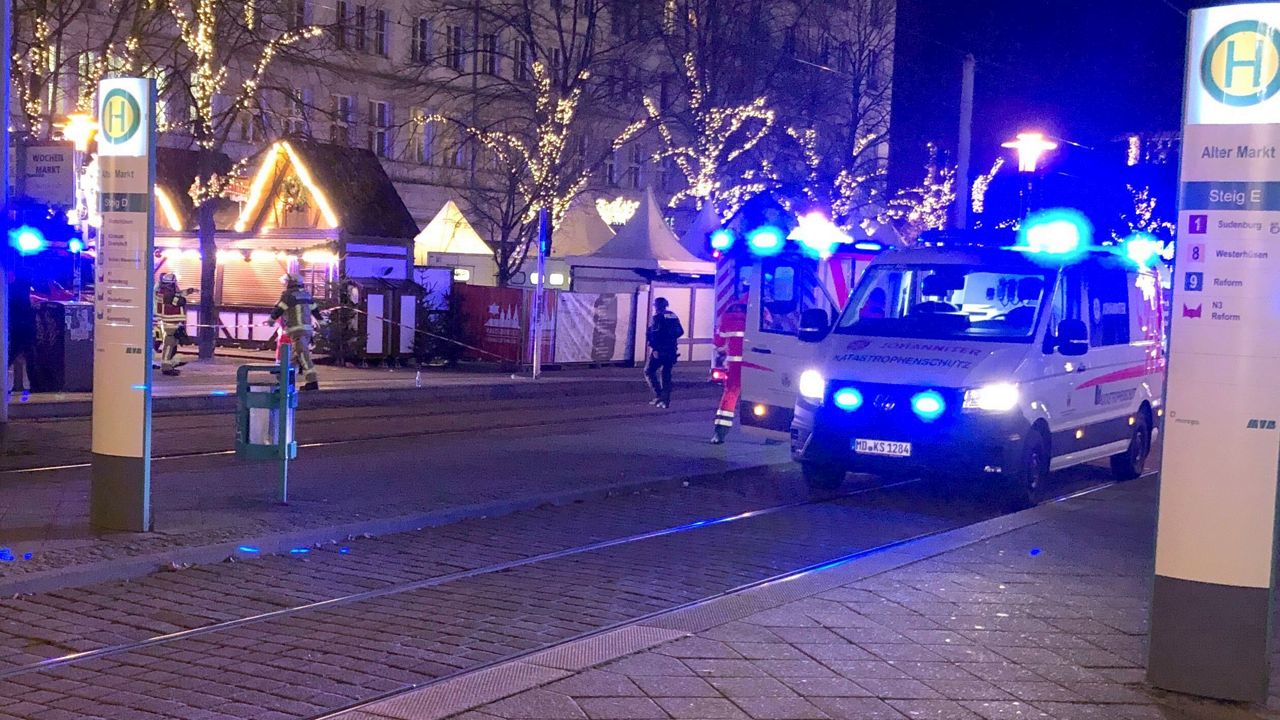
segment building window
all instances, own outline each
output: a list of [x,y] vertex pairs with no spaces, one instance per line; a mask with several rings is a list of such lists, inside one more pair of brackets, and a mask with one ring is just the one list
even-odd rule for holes
[[380,158],[388,156],[391,119],[389,103],[382,101],[369,101],[368,106],[369,127],[368,136],[368,149]]
[[289,114],[286,120],[285,127],[286,134],[304,136],[311,134],[307,117],[307,109],[309,105],[310,93],[305,89],[288,98]]
[[563,55],[561,49],[557,47],[550,50],[550,69],[553,80],[558,79],[561,75],[561,70],[563,62]]
[[617,172],[616,153],[612,151],[605,156],[605,180],[608,185],[613,186],[617,186]]
[[428,120],[426,111],[418,107],[412,111],[409,142],[406,151],[406,159],[421,164],[427,164],[432,162],[434,154],[434,127]]
[[411,61],[424,64],[430,63],[430,49],[431,27],[429,19],[425,17],[420,17],[414,22],[412,30]]
[[264,116],[258,110],[253,109],[240,112],[238,118],[238,137],[241,142],[248,143],[259,143],[265,136]]
[[514,73],[514,79],[521,81],[527,81],[531,78],[532,55],[531,47],[528,40],[520,39],[515,42],[514,53],[515,62]]
[[332,120],[330,137],[332,144],[343,145],[349,145],[351,140],[350,130],[353,122],[353,98],[349,96],[333,96],[333,103]]
[[459,25],[447,25],[445,29],[445,61],[447,66],[456,71],[463,72],[465,63],[465,51],[463,41],[463,27]]
[[348,26],[350,14],[350,9],[346,0],[336,0],[335,21],[333,28],[333,32],[335,45],[338,49],[345,49],[348,44]]
[[388,13],[383,9],[376,9],[373,14],[373,53],[386,58],[389,54],[388,49]]
[[368,49],[368,27],[369,15],[367,7],[363,5],[355,5],[353,36],[353,46],[356,51],[363,52]]
[[478,58],[477,69],[480,73],[497,76],[498,72],[498,39],[496,34],[491,33],[481,35],[478,40],[477,47]]
[[629,164],[626,177],[626,184],[633,189],[637,189],[641,187],[641,169],[644,161],[643,154],[640,147],[637,143],[632,143],[629,149]]
[[291,29],[299,29],[308,25],[309,13],[308,14],[307,0],[287,0],[285,7],[288,14],[288,24]]

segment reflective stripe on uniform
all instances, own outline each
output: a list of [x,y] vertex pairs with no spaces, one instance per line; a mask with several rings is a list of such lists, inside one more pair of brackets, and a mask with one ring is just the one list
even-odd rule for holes
[[744,362],[744,356],[726,356],[726,361],[731,362]]
[[733,420],[724,418],[717,418],[713,423],[718,426],[729,427],[733,427]]
[[719,333],[721,337],[727,337],[725,338],[736,337],[745,337],[745,331],[735,331],[725,332],[723,331]]
[[735,416],[735,412],[731,410],[717,410],[717,415],[723,417],[733,418]]

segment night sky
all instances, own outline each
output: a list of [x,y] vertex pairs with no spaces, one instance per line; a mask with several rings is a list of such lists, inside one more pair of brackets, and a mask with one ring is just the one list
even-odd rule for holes
[[984,171],[1002,150],[999,145],[1020,130],[1034,129],[1094,149],[1131,131],[1176,130],[1180,126],[1182,80],[1188,8],[1227,3],[1180,0],[899,0],[899,11],[891,153],[891,183],[896,186],[918,182],[926,156],[925,143],[933,141],[946,151],[954,151],[957,136],[962,56],[969,51],[977,58],[973,173]]

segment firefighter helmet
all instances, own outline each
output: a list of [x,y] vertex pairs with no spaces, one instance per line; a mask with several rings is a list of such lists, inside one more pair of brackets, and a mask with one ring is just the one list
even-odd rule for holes
[[158,280],[160,285],[176,286],[178,283],[178,278],[176,273],[167,271],[160,273]]

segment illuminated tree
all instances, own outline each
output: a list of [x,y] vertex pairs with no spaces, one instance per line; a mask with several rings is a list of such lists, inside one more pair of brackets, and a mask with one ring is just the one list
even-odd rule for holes
[[[142,75],[154,74],[155,66],[151,59],[172,46],[155,29],[164,13],[148,0],[113,0],[104,8],[95,0],[17,0],[13,5],[12,81],[16,95],[14,109],[27,135],[43,139],[51,138],[59,124],[58,111],[65,109],[91,113],[98,82],[109,69]],[[148,44],[148,52],[142,52],[144,39]]]
[[166,0],[170,16],[176,25],[181,43],[177,53],[179,60],[168,79],[179,85],[172,92],[185,92],[186,112],[183,118],[171,117],[171,125],[191,138],[199,154],[196,178],[189,192],[196,208],[201,261],[199,352],[202,358],[213,357],[217,320],[213,292],[216,270],[216,250],[215,201],[225,193],[230,182],[244,167],[241,163],[229,171],[218,166],[220,154],[242,114],[260,108],[271,65],[293,54],[306,41],[321,35],[321,27],[301,24],[290,2],[269,10],[251,0]]
[[[1133,211],[1124,213],[1121,218],[1128,230],[1126,236],[1136,233],[1144,233],[1165,241],[1170,241],[1175,237],[1177,225],[1158,212],[1158,201],[1151,189],[1147,187],[1138,188],[1133,185],[1126,185],[1133,202]],[[1121,239],[1117,234],[1116,239]]]
[[919,185],[899,190],[887,205],[880,219],[894,225],[906,244],[913,243],[925,230],[942,229],[946,227],[951,209],[956,199],[955,187],[956,171],[954,167],[942,167],[932,160],[926,167],[925,177]]
[[986,195],[995,176],[1003,166],[1005,162],[1004,157],[997,157],[988,171],[975,178],[971,187],[971,209],[974,214],[980,216],[985,212],[986,202]]
[[[639,94],[639,80],[629,73],[625,85],[618,82],[622,69],[631,73],[643,44],[640,28],[623,28],[611,19],[605,3],[589,0],[544,3],[533,0],[494,0],[483,5],[463,4],[447,9],[447,24],[470,23],[482,37],[501,37],[475,58],[481,73],[452,61],[428,63],[416,88],[424,100],[445,108],[422,119],[451,142],[443,151],[462,155],[457,174],[467,170],[466,213],[478,230],[492,240],[500,284],[507,284],[533,250],[539,210],[546,207],[554,225],[614,153],[643,130],[638,103],[631,106],[632,117],[619,110],[625,97]],[[441,67],[457,71],[451,78]]]

